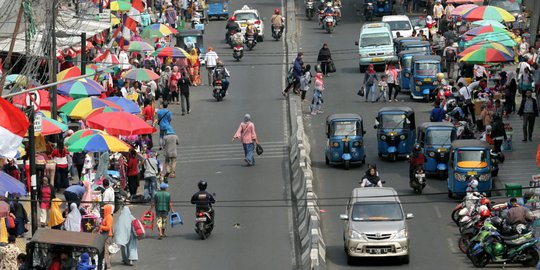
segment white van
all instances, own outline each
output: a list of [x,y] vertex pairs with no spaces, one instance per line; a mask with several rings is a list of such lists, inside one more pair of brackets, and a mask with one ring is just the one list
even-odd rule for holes
[[360,72],[363,72],[369,64],[380,65],[384,65],[387,61],[396,60],[392,35],[389,24],[382,22],[378,23],[371,23],[363,25],[358,41],[354,43],[358,45],[360,58],[359,63]]
[[382,21],[388,23],[392,32],[393,39],[394,38],[396,38],[396,35],[398,31],[402,37],[407,37],[412,36],[413,28],[412,24],[408,16],[404,15],[390,15],[386,16],[383,16]]

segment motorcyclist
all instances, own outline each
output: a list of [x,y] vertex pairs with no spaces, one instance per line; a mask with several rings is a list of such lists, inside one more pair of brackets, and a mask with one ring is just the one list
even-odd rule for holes
[[322,13],[321,19],[320,21],[321,25],[324,25],[324,19],[328,16],[335,16],[334,10],[331,2],[328,2]]
[[340,10],[336,10],[336,16],[337,18],[341,18],[341,10],[342,4],[341,0],[333,0],[333,5],[334,7],[338,7],[339,9]]
[[427,160],[426,156],[422,153],[422,149],[420,144],[416,143],[415,145],[414,143],[412,154],[410,158],[409,159],[409,178],[410,182],[412,182],[414,177],[415,171],[418,167],[422,167],[422,169],[424,165]]
[[376,167],[372,166],[368,170],[360,182],[360,185],[362,188],[367,187],[382,187],[382,183],[378,174]]
[[447,101],[446,106],[446,111],[448,115],[452,117],[454,121],[462,121],[465,117],[465,115],[462,109],[458,106],[457,107],[457,103],[455,99],[451,99]]
[[507,219],[508,224],[513,226],[519,224],[524,224],[526,225],[531,222],[535,219],[534,217],[528,209],[522,206],[518,203],[516,198],[511,198],[510,201],[512,207],[508,210],[506,219]]
[[271,18],[271,23],[272,33],[273,33],[275,28],[279,28],[281,33],[283,33],[284,27],[284,19],[280,14],[280,9],[275,9],[274,14]]
[[233,46],[239,45],[243,45],[245,42],[245,38],[241,31],[237,31],[234,35],[231,36],[231,42]]
[[236,22],[236,18],[235,16],[231,16],[225,27],[227,31],[226,34],[227,41],[228,41],[230,36],[234,31],[234,33],[241,32],[241,30],[240,25]]
[[226,92],[229,86],[229,82],[228,79],[230,75],[229,71],[225,68],[222,61],[218,61],[216,66],[213,71],[212,74],[213,81],[220,80],[221,80],[223,89]]
[[202,180],[197,183],[199,184],[198,185],[199,191],[194,194],[193,195],[191,199],[191,204],[195,204],[196,206],[196,211],[198,212],[200,211],[209,213],[211,215],[211,219],[213,220],[214,214],[214,212],[212,208],[212,204],[215,204],[215,199],[212,194],[208,193],[206,190],[208,185],[206,181]]
[[256,43],[258,36],[258,30],[252,21],[248,21],[247,24],[246,31],[245,29],[245,33],[246,41],[249,36],[253,36],[254,40],[255,44]]

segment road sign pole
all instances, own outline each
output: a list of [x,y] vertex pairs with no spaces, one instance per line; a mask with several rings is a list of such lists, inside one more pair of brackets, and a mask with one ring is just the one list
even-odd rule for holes
[[29,106],[30,113],[29,118],[30,125],[28,130],[29,136],[29,155],[31,187],[31,214],[32,236],[36,232],[38,227],[37,204],[37,186],[36,173],[35,150],[35,143],[34,120],[34,106]]

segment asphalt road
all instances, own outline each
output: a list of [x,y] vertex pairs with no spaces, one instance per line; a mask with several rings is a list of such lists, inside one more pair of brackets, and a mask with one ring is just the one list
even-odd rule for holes
[[[317,54],[323,43],[328,43],[338,71],[325,80],[325,88],[323,109],[325,114],[309,116],[307,102],[304,107],[308,136],[311,140],[312,158],[316,192],[320,200],[323,231],[327,246],[327,254],[328,269],[350,269],[355,266],[348,266],[343,248],[343,223],[339,218],[339,214],[344,213],[346,203],[353,188],[358,187],[358,182],[366,170],[366,165],[354,167],[347,171],[338,166],[332,167],[326,166],[324,161],[325,129],[325,120],[328,115],[336,113],[359,113],[363,118],[366,131],[365,140],[367,151],[367,163],[377,164],[382,179],[386,181],[386,185],[395,188],[400,195],[406,213],[413,213],[416,217],[408,222],[409,226],[411,256],[409,265],[400,265],[397,260],[363,260],[356,263],[364,268],[393,269],[469,269],[473,266],[457,247],[458,233],[456,226],[451,223],[450,212],[457,202],[447,198],[446,181],[430,178],[423,194],[438,193],[440,195],[427,195],[415,196],[408,184],[408,163],[404,161],[390,162],[378,158],[375,132],[373,125],[377,111],[384,106],[409,106],[415,109],[417,125],[428,120],[430,107],[427,103],[414,102],[405,94],[398,95],[399,103],[367,103],[356,94],[363,80],[363,74],[359,74],[357,48],[354,43],[358,38],[362,23],[361,15],[356,11],[361,9],[361,1],[353,0],[343,0],[343,21],[336,28],[333,34],[328,34],[318,26],[317,20],[309,21],[305,18],[303,2],[297,0],[298,26],[301,36],[299,49],[305,53],[305,63],[315,64]],[[335,198],[327,200],[323,198]]]
[[[157,231],[150,232],[148,238],[139,242],[139,260],[136,264],[136,269],[179,269],[188,270],[211,269],[249,270],[256,269],[291,269],[295,257],[290,225],[290,207],[286,207],[288,195],[288,181],[285,104],[280,92],[282,87],[283,43],[271,40],[269,19],[274,9],[281,5],[272,0],[257,0],[252,7],[258,9],[262,17],[268,17],[265,21],[266,41],[258,44],[252,52],[246,52],[241,62],[233,62],[232,50],[223,42],[226,21],[211,21],[206,27],[204,42],[206,47],[212,45],[232,75],[228,96],[219,104],[212,98],[210,87],[204,86],[191,88],[192,114],[181,116],[180,104],[169,107],[173,113],[173,125],[180,139],[179,156],[177,168],[177,178],[170,180],[170,192],[174,201],[183,201],[174,206],[184,218],[184,226],[167,229],[168,238],[157,240]],[[213,233],[207,241],[200,240],[194,231],[194,207],[186,203],[197,189],[196,183],[203,178],[209,182],[208,191],[216,194],[216,225]],[[239,142],[231,143],[232,137],[246,113],[250,113],[255,124],[257,133],[264,149],[264,155],[256,157],[256,167],[245,167],[242,147]],[[229,8],[231,13],[249,1],[232,1]],[[133,206],[134,212],[138,218],[147,207]],[[267,199],[279,201],[261,202],[242,202],[242,200],[263,200]],[[206,83],[206,70],[202,69],[202,82]],[[116,266],[121,259],[116,255]],[[268,62],[275,64],[262,65]]]

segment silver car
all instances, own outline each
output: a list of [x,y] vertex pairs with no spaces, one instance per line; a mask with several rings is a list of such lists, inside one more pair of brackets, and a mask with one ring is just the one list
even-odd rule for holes
[[350,265],[355,258],[366,257],[399,257],[402,263],[409,264],[409,239],[406,219],[412,219],[414,214],[409,214],[405,215],[396,191],[392,188],[386,187],[376,188],[355,188],[347,205],[346,214],[340,215],[340,219],[344,220],[344,247],[347,254],[347,261]]

